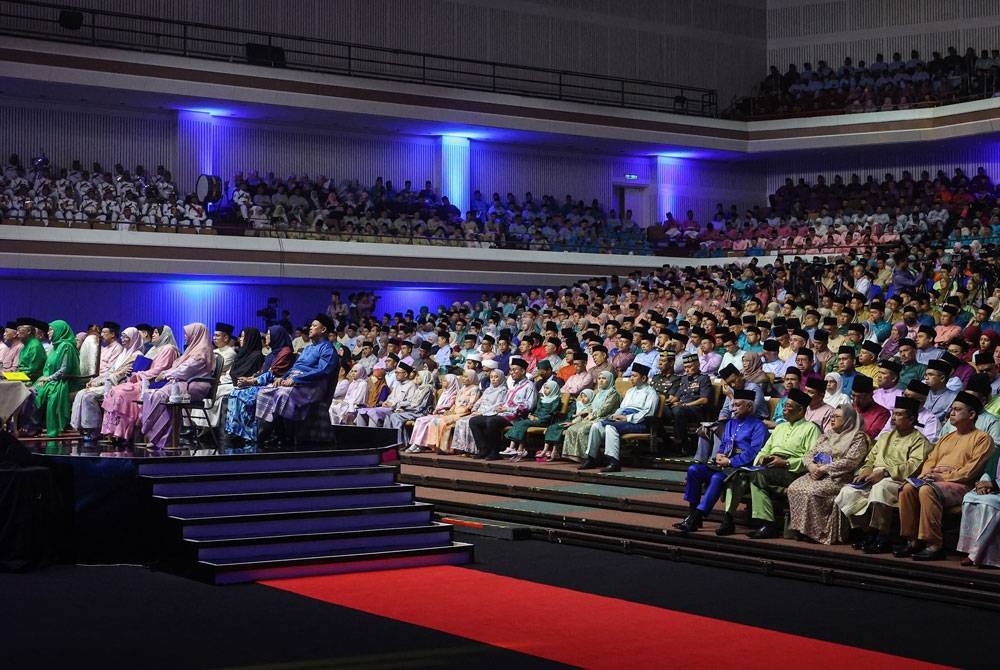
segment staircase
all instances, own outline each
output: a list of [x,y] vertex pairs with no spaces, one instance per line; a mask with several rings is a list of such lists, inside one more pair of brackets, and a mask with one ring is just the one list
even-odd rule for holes
[[472,559],[472,545],[452,541],[452,526],[433,521],[433,505],[414,501],[414,486],[397,482],[398,466],[382,464],[382,449],[335,450],[209,457],[178,457],[141,460],[137,472],[148,489],[157,523],[157,551],[162,567],[216,584],[444,564],[464,564]]
[[918,563],[885,555],[865,555],[845,545],[826,546],[788,539],[752,540],[744,536],[746,517],[737,514],[738,533],[721,538],[714,534],[721,517],[719,504],[698,533],[683,534],[671,526],[686,516],[688,507],[682,496],[687,463],[679,459],[660,459],[643,463],[648,467],[626,468],[623,472],[605,475],[594,470],[578,471],[574,463],[492,462],[432,454],[402,455],[400,482],[416,486],[416,499],[434,504],[436,511],[455,523],[484,524],[516,524],[536,539],[581,545],[832,584],[932,598],[943,601],[1000,610],[1000,576],[997,572],[959,566],[960,555],[952,552],[946,562]]

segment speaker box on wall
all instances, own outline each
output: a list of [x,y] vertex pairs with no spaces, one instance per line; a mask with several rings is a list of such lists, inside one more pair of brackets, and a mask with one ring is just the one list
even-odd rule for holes
[[82,12],[70,10],[61,10],[59,14],[59,25],[63,28],[69,30],[80,30],[83,24],[84,17]]
[[284,50],[280,47],[254,43],[246,43],[246,59],[249,64],[273,67],[285,67],[286,63]]

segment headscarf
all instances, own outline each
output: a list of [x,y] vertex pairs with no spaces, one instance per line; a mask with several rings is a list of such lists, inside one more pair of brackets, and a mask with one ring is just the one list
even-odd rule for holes
[[760,354],[753,352],[744,352],[742,359],[743,368],[742,373],[745,381],[753,383],[760,383],[767,380],[767,374],[763,371]]
[[183,366],[190,370],[196,370],[195,374],[190,376],[198,376],[214,369],[215,362],[213,346],[209,332],[206,326],[200,323],[192,323],[184,326],[184,331],[186,346],[183,354],[174,363],[171,369],[176,370]]
[[51,339],[52,349],[46,358],[43,370],[43,376],[49,377],[63,368],[63,361],[66,361],[65,375],[74,376],[79,376],[79,353],[76,346],[76,337],[68,323],[62,320],[55,320],[50,323],[50,328],[53,332]]
[[[483,391],[478,401],[473,406],[475,410],[486,414],[495,412],[504,402],[508,391],[506,383],[506,376],[500,369],[491,371],[491,381],[490,386]],[[499,382],[494,385],[492,377],[495,372],[499,377]]]
[[233,380],[243,377],[255,376],[260,371],[264,358],[262,352],[263,340],[259,330],[253,327],[247,327],[242,330],[243,344],[237,348],[235,358],[230,369],[230,375]]
[[559,385],[552,379],[550,379],[542,385],[540,395],[538,401],[541,405],[549,406],[560,401]]
[[437,401],[435,410],[446,409],[453,406],[457,396],[459,388],[459,377],[453,374],[447,374],[444,378],[444,385],[443,390]]
[[841,392],[843,384],[841,374],[832,371],[825,376],[825,381],[833,380],[835,383],[835,389],[833,392],[827,391],[824,396],[824,403],[836,408],[841,405],[850,403],[849,398]]
[[835,458],[844,454],[861,434],[867,442],[868,438],[864,433],[864,423],[852,405],[847,402],[834,407],[842,411],[844,418],[844,427],[838,432],[831,427],[820,437],[812,451],[825,451],[831,453]]
[[159,335],[157,343],[147,351],[146,356],[151,359],[154,358],[166,348],[173,348],[179,352],[179,347],[169,325],[164,325],[159,328]]
[[595,390],[587,388],[580,392],[576,397],[575,414],[578,416],[591,409],[593,399],[595,395]]
[[355,379],[349,382],[343,401],[351,407],[357,407],[365,401],[367,393],[368,381],[368,372],[366,368],[363,364],[357,363],[350,370],[356,374]]
[[608,382],[608,386],[604,389],[598,388],[591,402],[591,407],[596,408],[600,407],[606,403],[608,399],[619,395],[615,387],[615,376],[610,370],[604,370],[599,373],[598,378],[606,378]]
[[432,372],[426,369],[418,371],[417,376],[417,380],[419,381],[418,388],[434,388],[434,376]]
[[289,333],[280,325],[271,325],[267,331],[270,338],[270,352],[263,362],[262,366],[262,370],[267,371],[271,370],[276,360],[282,356],[282,350],[287,350],[285,356],[292,351],[292,343]]
[[127,347],[123,347],[123,351],[114,362],[109,372],[123,367],[130,363],[134,358],[140,354],[143,345],[143,341],[137,329],[133,327],[128,327],[122,331],[122,336],[129,338],[129,343]]

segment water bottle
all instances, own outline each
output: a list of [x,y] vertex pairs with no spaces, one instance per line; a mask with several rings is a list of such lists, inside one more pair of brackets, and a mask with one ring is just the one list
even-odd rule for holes
[[149,379],[143,378],[141,383],[141,387],[140,398],[145,399],[148,393],[149,389]]
[[112,384],[110,378],[106,378],[104,382],[103,393],[105,397],[109,395]]

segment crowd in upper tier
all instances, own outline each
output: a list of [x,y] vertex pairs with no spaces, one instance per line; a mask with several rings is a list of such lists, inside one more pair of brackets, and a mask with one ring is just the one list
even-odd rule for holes
[[114,450],[129,449],[137,429],[153,451],[172,443],[166,404],[173,399],[202,400],[215,387],[212,409],[194,420],[198,426],[224,434],[225,449],[269,449],[297,443],[309,415],[334,423],[393,428],[409,451],[433,450],[488,459],[576,460],[580,468],[619,472],[629,435],[647,436],[657,448],[693,457],[686,481],[691,514],[676,527],[694,533],[719,500],[725,502],[721,535],[734,532],[735,512],[748,494],[753,538],[767,539],[781,532],[781,507],[787,507],[786,532],[823,543],[853,541],[859,550],[932,561],[945,555],[943,527],[950,509],[962,509],[959,548],[975,565],[1000,565],[1000,500],[996,443],[1000,436],[1000,259],[981,255],[975,248],[941,251],[919,244],[874,258],[849,253],[834,259],[691,268],[668,267],[623,278],[592,278],[556,289],[535,289],[523,295],[484,294],[481,301],[352,320],[337,295],[295,340],[281,324],[262,333],[250,327],[186,325],[184,353],[168,326],[124,328],[110,322],[77,340],[64,320],[42,323],[25,316],[8,325],[0,352],[3,368],[28,377],[22,428],[56,437],[70,425],[90,440],[110,439]]
[[739,100],[727,114],[735,118],[779,117],[817,114],[891,111],[943,104],[979,97],[990,97],[997,92],[1000,81],[1000,50],[982,49],[979,53],[971,46],[961,55],[955,47],[948,47],[945,54],[934,52],[930,61],[924,61],[918,50],[912,50],[907,58],[897,51],[888,60],[879,52],[871,63],[846,57],[840,66],[828,64],[826,60],[818,60],[815,67],[807,61],[800,67],[792,62],[783,74],[777,66],[771,66],[768,75],[760,82],[753,96]]

